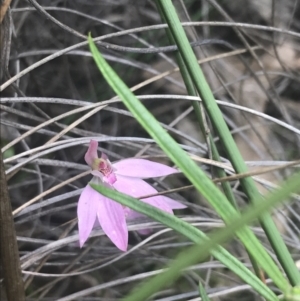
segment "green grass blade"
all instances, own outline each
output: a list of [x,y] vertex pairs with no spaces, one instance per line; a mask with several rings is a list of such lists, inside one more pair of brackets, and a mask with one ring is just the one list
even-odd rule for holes
[[[207,112],[224,146],[230,160],[237,173],[243,173],[247,171],[246,165],[223,118],[222,114],[216,102],[209,86],[199,65],[187,38],[171,0],[158,0],[159,3],[177,46],[197,90],[201,96]],[[276,254],[292,285],[300,285],[300,274],[285,244],[270,215],[267,212],[260,220],[262,226]],[[243,189],[251,202],[258,203],[261,201],[260,195],[251,176],[240,180]]]
[[300,287],[298,286],[296,287],[294,287],[290,290],[292,291],[287,292],[283,297],[284,298],[280,298],[280,300],[287,301],[300,301]]
[[[89,185],[102,194],[110,198],[115,200],[123,205],[141,213],[149,217],[162,223],[188,238],[195,243],[199,244],[205,242],[204,245],[208,242],[208,237],[202,232],[188,223],[174,216],[169,214],[129,196],[118,192],[102,185],[98,185],[91,183]],[[255,275],[238,260],[225,249],[220,246],[219,247],[211,251],[211,254],[242,279],[261,295],[268,300],[272,300],[273,301],[278,300],[275,294]],[[196,262],[197,260],[192,262],[188,261],[180,261],[180,265],[177,270],[177,274],[170,273],[175,277],[169,281],[175,280],[179,275],[180,270]],[[152,290],[150,294],[154,293]],[[139,299],[142,300],[146,300],[146,296],[145,299]]]
[[[180,147],[175,141],[161,126],[153,116],[147,110],[143,105],[128,88],[107,63],[99,52],[91,37],[89,35],[89,45],[95,61],[99,69],[110,85],[131,112],[136,119],[147,131],[169,157],[180,169],[186,176],[200,193],[204,196],[226,223],[229,223],[233,218],[237,218],[239,214],[215,185],[195,163]],[[266,251],[253,233],[249,228],[246,227],[237,233],[238,236],[249,251],[260,265],[274,282],[281,290],[285,290],[288,285],[287,281],[268,253]]]
[[201,282],[199,282],[199,293],[202,300],[203,301],[210,301],[210,299],[207,294],[204,287],[203,286]]

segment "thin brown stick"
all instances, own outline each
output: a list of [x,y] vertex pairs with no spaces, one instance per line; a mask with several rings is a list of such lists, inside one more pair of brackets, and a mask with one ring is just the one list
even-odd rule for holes
[[10,5],[11,1],[12,0],[5,0],[1,3],[0,12],[0,24],[1,24],[4,17]]
[[0,180],[0,255],[3,272],[4,283],[6,290],[7,297],[8,301],[25,301],[25,294],[20,265],[18,246],[16,238],[16,234],[14,224],[11,205],[9,196],[5,174],[2,152],[0,150],[0,171],[1,175]]

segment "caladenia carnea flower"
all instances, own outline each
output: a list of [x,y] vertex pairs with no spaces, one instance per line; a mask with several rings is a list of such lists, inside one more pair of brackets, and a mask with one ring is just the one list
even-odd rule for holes
[[[136,198],[143,196],[157,193],[157,190],[141,179],[166,176],[179,171],[166,165],[147,160],[134,158],[125,159],[112,164],[103,152],[99,159],[97,152],[98,142],[91,139],[89,147],[85,155],[85,161],[92,169],[91,174],[94,176],[91,182],[104,185],[120,192]],[[135,219],[143,215],[130,209],[106,197],[95,190],[88,184],[81,193],[77,207],[80,247],[82,247],[88,238],[94,226],[99,223],[103,231],[118,248],[123,251],[127,251],[128,241],[128,232],[126,219]],[[140,200],[173,215],[172,209],[181,209],[186,207],[186,206],[172,199],[165,196],[155,196]]]

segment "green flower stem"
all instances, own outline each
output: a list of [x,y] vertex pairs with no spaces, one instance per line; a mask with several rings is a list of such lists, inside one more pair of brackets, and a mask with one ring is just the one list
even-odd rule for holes
[[[214,126],[218,133],[236,173],[242,173],[247,171],[246,165],[225,122],[221,112],[216,102],[209,86],[200,67],[189,43],[171,0],[159,0],[160,5],[164,15],[180,53],[185,63],[189,73],[197,90],[201,97],[207,112]],[[270,215],[267,213],[260,218],[260,222],[271,244],[273,249],[289,279],[292,285],[300,285],[300,274],[275,224]],[[243,189],[250,201],[256,204],[262,200],[253,180],[250,176],[240,180]]]

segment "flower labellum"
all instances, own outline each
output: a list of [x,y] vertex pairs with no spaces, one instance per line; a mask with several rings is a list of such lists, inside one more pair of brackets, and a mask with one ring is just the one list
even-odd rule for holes
[[[101,184],[133,197],[138,198],[144,195],[154,194],[158,191],[141,179],[166,176],[179,171],[166,165],[147,160],[134,158],[125,159],[112,164],[103,152],[100,159],[97,154],[98,142],[91,139],[89,147],[85,155],[85,161],[92,169],[91,174],[94,176],[91,182]],[[78,203],[77,212],[78,217],[79,237],[80,247],[82,247],[88,238],[97,220],[105,233],[118,248],[123,251],[127,251],[128,241],[128,232],[126,219],[134,219],[143,215],[130,209],[102,195],[94,189],[88,184],[81,193]],[[186,208],[186,206],[172,199],[165,196],[155,196],[140,200],[173,215],[172,209],[179,209]]]

